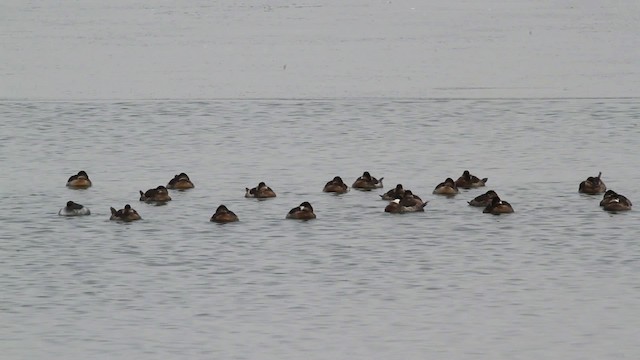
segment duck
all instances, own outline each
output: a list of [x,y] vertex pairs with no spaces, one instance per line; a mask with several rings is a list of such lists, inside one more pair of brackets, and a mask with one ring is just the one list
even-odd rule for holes
[[494,197],[498,197],[497,193],[493,190],[489,190],[489,191],[476,197],[472,200],[467,202],[470,206],[481,207],[485,207],[491,204],[492,201]]
[[497,215],[502,214],[511,213],[515,212],[513,208],[508,202],[501,200],[498,196],[494,196],[490,204],[485,207],[482,213],[489,213]]
[[175,175],[174,178],[169,181],[166,187],[167,189],[184,190],[194,188],[194,184],[186,173],[182,173]]
[[614,199],[618,197],[618,195],[615,191],[611,190],[607,190],[604,194],[602,199],[599,205],[602,207],[607,203]]
[[397,198],[391,201],[385,208],[384,212],[395,213],[418,212],[423,212],[425,206],[429,203],[421,200],[419,196],[412,194],[411,190],[406,190],[404,196],[401,198]]
[[485,186],[485,185],[488,180],[488,178],[481,179],[476,176],[471,174],[468,170],[464,170],[463,174],[454,182],[458,188],[468,189],[481,187]]
[[630,200],[623,195],[615,193],[609,195],[609,197],[605,197],[601,202],[601,206],[602,206],[604,210],[613,212],[624,211],[628,211],[632,209],[632,204]]
[[388,191],[384,194],[380,195],[380,197],[384,200],[389,200],[400,199],[404,196],[405,190],[402,184],[397,184],[395,188]]
[[352,188],[363,190],[372,190],[378,188],[383,188],[383,184],[382,182],[384,178],[377,179],[374,177],[372,177],[368,171],[364,171],[362,176],[356,179],[352,185]]
[[82,205],[74,202],[72,201],[68,201],[65,207],[61,208],[58,213],[58,215],[63,216],[79,216],[90,215],[90,210]]
[[238,217],[234,212],[230,210],[224,205],[220,205],[210,219],[211,222],[224,223],[234,222],[239,221]]
[[340,194],[348,192],[348,186],[345,184],[340,176],[335,176],[332,180],[326,183],[323,189],[323,192],[335,193]]
[[291,219],[310,220],[316,218],[313,208],[310,203],[305,201],[298,206],[290,210],[286,216],[286,219]]
[[457,194],[460,192],[459,191],[453,179],[452,178],[448,178],[443,182],[441,183],[436,186],[433,192],[433,194],[452,196]]
[[419,196],[412,193],[412,191],[407,189],[408,190],[405,190],[404,194],[400,200],[400,204],[404,207],[411,207],[422,208],[428,203],[424,201],[419,197]]
[[139,191],[140,195],[140,201],[151,202],[166,202],[172,200],[170,196],[166,187],[161,185],[154,189],[150,189],[145,192]]
[[579,192],[592,195],[603,193],[606,191],[606,187],[605,183],[601,179],[601,173],[600,171],[597,177],[589,177],[584,181],[579,184]]
[[82,189],[85,189],[92,186],[92,183],[87,174],[85,171],[81,170],[76,175],[72,175],[68,180],[66,184],[67,187]]
[[138,212],[129,205],[131,204],[126,204],[124,208],[116,211],[115,208],[111,207],[111,215],[110,220],[124,221],[128,222],[142,219]]
[[404,212],[401,205],[400,204],[400,199],[395,199],[391,201],[390,201],[388,205],[385,207],[384,212],[391,213],[404,213]]
[[260,182],[256,187],[250,189],[245,187],[246,192],[245,193],[245,198],[271,198],[276,197],[276,193],[268,186],[264,182]]

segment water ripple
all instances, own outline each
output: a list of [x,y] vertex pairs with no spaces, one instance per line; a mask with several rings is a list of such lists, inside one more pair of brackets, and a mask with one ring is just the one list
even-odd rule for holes
[[[0,206],[0,272],[3,348],[11,358],[29,358],[26,344],[41,344],[51,358],[69,358],[68,347],[92,358],[135,353],[146,359],[175,355],[199,358],[351,357],[356,358],[422,358],[425,353],[447,358],[486,357],[488,353],[505,358],[573,357],[575,343],[605,359],[617,353],[612,344],[638,355],[634,332],[640,324],[628,312],[640,304],[640,245],[633,236],[640,225],[637,212],[610,214],[598,207],[600,198],[577,194],[577,183],[601,170],[608,186],[634,199],[638,165],[634,149],[640,130],[635,124],[640,106],[635,101],[551,100],[464,100],[364,99],[360,100],[149,101],[0,103],[0,113],[17,121],[0,124],[3,137]],[[400,182],[429,202],[424,213],[395,215],[384,213],[383,190],[332,195],[320,192],[325,182],[339,174],[349,184],[365,170],[385,179],[385,190]],[[486,189],[464,190],[452,199],[430,194],[443,178],[459,176],[464,169],[490,179],[487,184],[515,207],[515,214],[492,216],[466,204]],[[187,172],[197,185],[192,191],[171,191],[172,201],[161,207],[138,202],[138,191],[161,185],[178,172]],[[319,218],[306,222],[285,220],[286,212],[303,201],[311,201]],[[134,223],[109,222],[110,206],[119,208],[129,202],[144,218]],[[245,188],[265,180],[279,196],[265,201],[243,198]],[[69,175],[83,169],[89,172],[95,186],[76,192],[63,186]],[[59,217],[56,212],[70,199],[89,207],[93,215],[80,218]],[[239,223],[219,225],[208,221],[218,205],[223,203],[239,215]]]

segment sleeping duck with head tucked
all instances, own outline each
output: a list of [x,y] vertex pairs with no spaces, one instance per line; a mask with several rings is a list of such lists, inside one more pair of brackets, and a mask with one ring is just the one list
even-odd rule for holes
[[618,195],[615,191],[611,190],[607,190],[604,194],[600,204],[601,207],[605,205],[608,202],[617,197],[618,197]]
[[496,215],[510,213],[515,212],[511,205],[507,202],[502,200],[496,195],[492,200],[492,201],[483,211],[483,213],[488,213]]
[[74,202],[72,201],[68,201],[65,207],[61,208],[58,213],[58,215],[63,216],[79,216],[90,215],[90,210],[82,205]]
[[336,176],[330,181],[326,183],[323,189],[323,192],[335,193],[340,194],[348,192],[348,187],[343,181],[340,176]]
[[131,207],[130,204],[126,204],[124,208],[116,211],[115,208],[111,207],[111,215],[110,220],[119,221],[123,221],[128,222],[130,221],[141,220],[141,217],[136,210]]
[[442,195],[451,196],[458,194],[459,192],[458,188],[452,178],[447,178],[445,181],[437,185],[434,190],[433,193],[434,194]]
[[372,177],[368,171],[364,171],[362,176],[356,179],[352,185],[352,188],[362,190],[372,190],[378,188],[383,188],[383,184],[382,182],[384,178],[382,177],[379,179]]
[[174,176],[174,178],[169,181],[166,187],[167,189],[184,190],[194,188],[194,184],[186,173],[181,173],[179,174]]
[[260,199],[276,197],[276,193],[268,186],[264,182],[260,182],[256,187],[250,189],[245,187],[246,192],[245,193],[245,198],[260,198]]
[[72,175],[68,180],[66,184],[67,187],[82,189],[84,189],[92,186],[92,183],[87,174],[85,171],[79,171],[76,175]]
[[384,200],[389,200],[400,199],[404,196],[405,192],[405,189],[404,189],[402,184],[397,184],[395,188],[388,191],[384,194],[380,195],[380,197]]
[[308,220],[315,219],[316,217],[314,210],[310,203],[305,201],[298,206],[290,210],[286,216],[286,219],[291,219]]
[[485,207],[491,204],[494,197],[498,197],[497,193],[493,190],[489,190],[489,191],[476,197],[470,201],[468,201],[469,206],[481,207]]
[[605,210],[613,212],[624,211],[631,210],[632,204],[630,200],[623,195],[617,193],[612,190],[607,190],[604,195],[602,201],[601,199],[600,206]]
[[220,205],[210,219],[211,222],[224,223],[234,222],[239,221],[239,219],[237,215],[232,211],[228,209],[225,205]]
[[160,203],[170,201],[171,199],[168,192],[167,188],[161,185],[154,189],[150,189],[145,192],[139,191],[140,195],[140,201],[151,202],[156,202]]
[[384,211],[390,213],[422,212],[424,211],[424,207],[427,205],[428,201],[423,201],[419,196],[415,195],[409,190],[405,190],[404,194],[402,198],[397,198],[393,200],[386,206]]
[[488,178],[481,179],[476,176],[471,174],[468,170],[465,170],[461,176],[454,182],[458,188],[469,189],[474,188],[481,187],[485,186],[486,181],[487,182]]
[[606,191],[606,186],[601,179],[601,173],[600,171],[597,177],[589,177],[584,181],[579,184],[579,192],[592,195],[603,193]]

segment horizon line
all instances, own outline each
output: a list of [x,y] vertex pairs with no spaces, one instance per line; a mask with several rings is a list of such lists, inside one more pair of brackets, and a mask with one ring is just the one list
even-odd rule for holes
[[618,100],[640,100],[640,96],[546,96],[525,96],[503,97],[499,96],[493,97],[454,97],[450,96],[434,97],[394,97],[372,96],[362,96],[360,97],[251,97],[222,97],[200,98],[161,97],[155,98],[71,98],[67,99],[63,98],[0,98],[0,103],[13,102],[139,102],[178,101],[207,102],[208,101],[329,101],[352,100],[378,100],[401,101],[459,101],[480,100],[485,101],[508,100]]

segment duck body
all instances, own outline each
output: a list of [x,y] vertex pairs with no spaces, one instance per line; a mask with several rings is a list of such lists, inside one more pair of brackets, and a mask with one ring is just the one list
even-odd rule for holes
[[237,215],[232,211],[228,209],[225,205],[220,205],[210,219],[211,222],[224,223],[234,222],[239,221],[239,219]]
[[611,190],[608,190],[600,203],[604,210],[614,212],[624,211],[628,211],[632,209],[632,204],[630,200],[626,197]]
[[395,199],[388,204],[385,208],[384,211],[388,213],[397,213],[420,212],[424,212],[424,208],[427,204],[426,202],[419,205],[407,206],[400,205],[401,199]]
[[410,190],[406,190],[404,196],[400,199],[398,198],[391,201],[385,208],[385,212],[392,213],[422,212],[424,211],[424,207],[428,204],[415,194],[414,196]]
[[149,202],[166,202],[172,200],[170,196],[166,187],[161,185],[154,189],[150,189],[145,192],[139,191],[140,195],[140,201]]
[[602,199],[599,205],[602,207],[607,203],[616,198],[620,195],[615,192],[616,191],[611,190],[607,190],[604,194]]
[[82,205],[74,202],[72,201],[68,201],[65,207],[61,208],[58,213],[58,215],[63,216],[81,216],[90,215],[90,210]]
[[188,175],[185,173],[182,173],[175,175],[174,178],[169,181],[166,187],[168,189],[181,190],[185,190],[190,189],[195,187],[193,183],[190,179]]
[[476,197],[470,201],[468,201],[469,206],[482,207],[486,207],[491,204],[493,198],[498,196],[496,192],[493,190],[489,190],[489,191]]
[[388,191],[384,194],[380,195],[380,196],[383,200],[387,200],[391,201],[395,199],[400,199],[404,196],[405,192],[405,189],[404,189],[402,184],[397,184],[395,188]]
[[491,205],[490,203],[483,211],[483,213],[488,213],[497,215],[502,214],[513,213],[514,211],[513,207],[507,202],[502,200],[497,196],[492,199]]
[[335,176],[334,179],[326,183],[323,189],[323,192],[334,193],[340,194],[348,192],[348,187],[339,176]]
[[378,188],[382,188],[383,186],[382,180],[384,179],[383,177],[379,179],[372,177],[368,171],[365,171],[362,176],[356,179],[352,185],[352,188],[362,190],[369,191]]
[[451,196],[458,194],[459,192],[458,188],[452,178],[447,178],[445,181],[437,185],[433,191],[433,194]]
[[316,218],[313,208],[309,202],[302,202],[299,206],[294,208],[290,210],[286,216],[286,219],[311,220]]
[[479,179],[477,176],[470,174],[469,170],[465,170],[462,175],[454,182],[458,188],[468,189],[481,187],[485,186],[485,185],[488,180],[488,178]]
[[592,195],[603,193],[606,191],[606,187],[605,183],[601,179],[601,171],[597,177],[589,177],[584,181],[579,184],[579,192]]
[[250,189],[245,187],[246,192],[245,193],[245,198],[257,198],[261,199],[268,198],[272,198],[277,196],[275,192],[268,186],[264,182],[260,182],[256,187]]
[[142,219],[138,212],[134,209],[127,203],[123,209],[117,210],[111,206],[111,215],[110,220],[117,221],[122,221],[127,222],[134,221]]
[[87,174],[85,171],[79,171],[76,175],[72,175],[68,180],[66,184],[67,187],[73,188],[84,189],[92,186],[92,183]]

